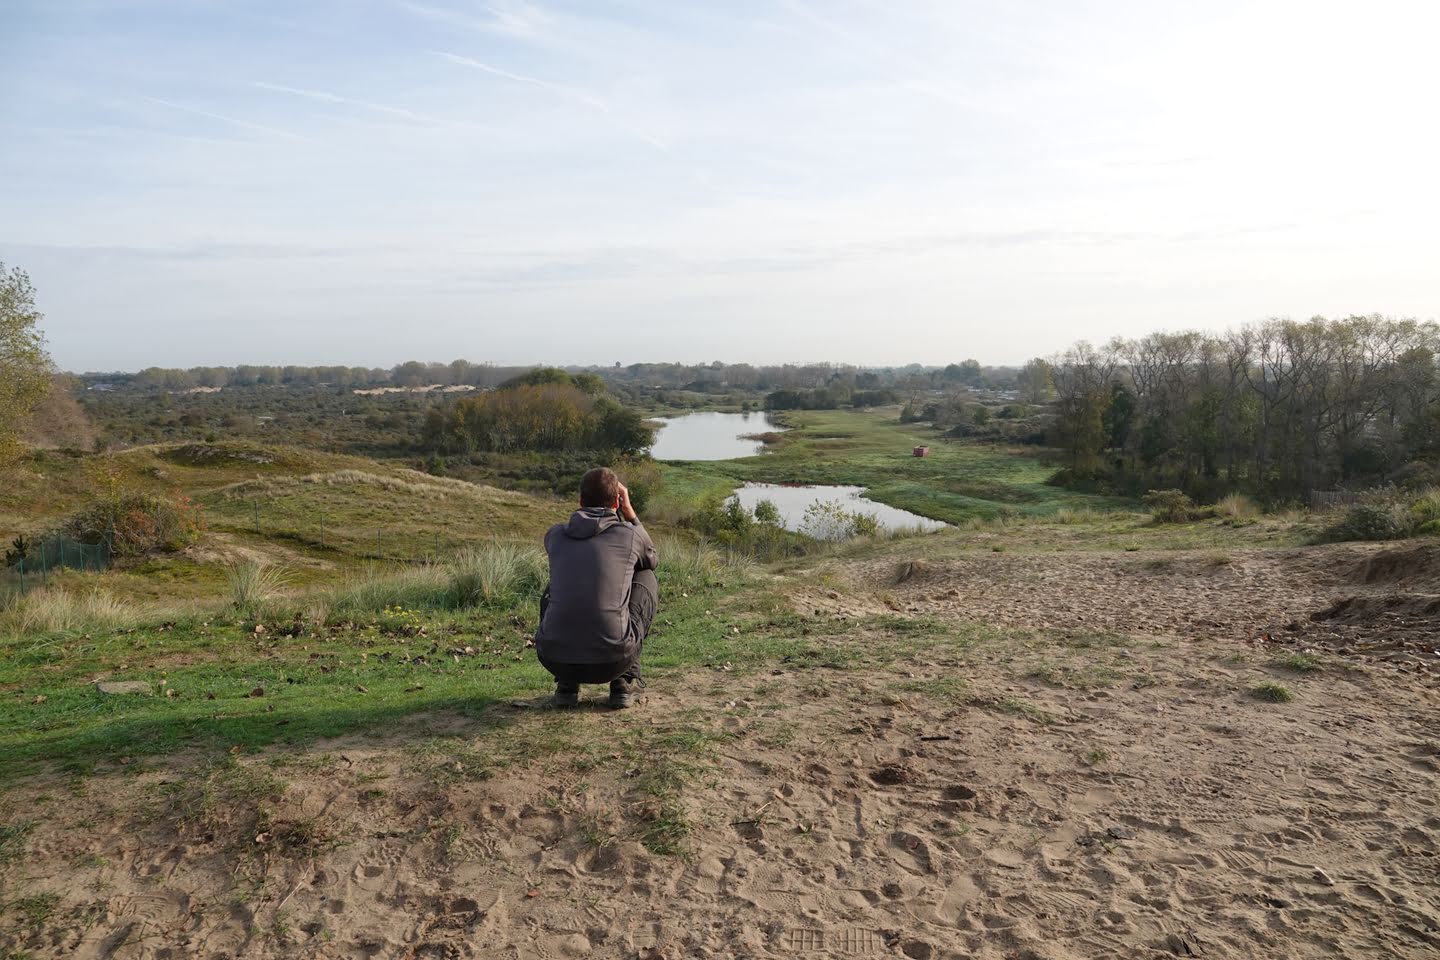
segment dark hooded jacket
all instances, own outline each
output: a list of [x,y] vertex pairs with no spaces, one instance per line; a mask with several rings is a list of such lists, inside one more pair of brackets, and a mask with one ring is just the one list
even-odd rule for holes
[[549,597],[535,638],[536,646],[547,660],[567,664],[596,664],[624,661],[633,656],[640,637],[631,629],[629,606],[634,575],[639,570],[655,569],[659,558],[650,538],[641,524],[623,522],[611,508],[584,508],[574,512],[566,523],[552,526],[544,537],[550,572]]

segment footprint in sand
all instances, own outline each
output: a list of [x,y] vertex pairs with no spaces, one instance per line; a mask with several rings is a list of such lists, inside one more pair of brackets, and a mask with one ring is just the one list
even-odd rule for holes
[[889,851],[892,857],[900,866],[914,874],[921,875],[933,874],[935,870],[929,845],[920,837],[904,831],[895,831],[890,838]]

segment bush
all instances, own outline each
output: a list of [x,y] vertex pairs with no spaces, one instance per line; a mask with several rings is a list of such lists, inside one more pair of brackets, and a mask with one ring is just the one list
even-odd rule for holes
[[1415,527],[1407,512],[1394,504],[1381,501],[1359,503],[1351,506],[1343,517],[1324,532],[1323,539],[1334,542],[1342,541],[1373,540],[1378,541],[1402,539],[1411,535]]
[[614,464],[614,468],[629,491],[632,507],[640,514],[644,514],[647,507],[663,489],[663,475],[658,465],[651,459],[636,459],[626,458]]
[[1412,490],[1420,490],[1440,483],[1440,472],[1431,464],[1421,461],[1413,461],[1403,465],[1389,475],[1388,481],[1393,484],[1403,489]]
[[874,515],[848,510],[840,500],[828,501],[818,501],[807,507],[801,526],[801,532],[817,540],[828,541],[844,540],[859,536],[874,536],[879,531],[879,521]]
[[756,503],[753,512],[756,522],[764,526],[779,527],[783,525],[782,516],[776,504],[768,499],[762,499]]
[[1142,500],[1151,511],[1153,522],[1157,524],[1187,522],[1198,518],[1200,514],[1191,498],[1182,491],[1174,489],[1149,491]]
[[1423,531],[1435,524],[1440,523],[1440,488],[1432,488],[1423,492],[1410,506],[1411,524],[1418,531]]
[[195,542],[204,528],[199,506],[188,498],[178,494],[167,497],[146,493],[134,493],[93,502],[68,520],[62,528],[62,533],[81,543],[94,544],[109,542],[114,556],[138,556],[153,552],[176,552]]

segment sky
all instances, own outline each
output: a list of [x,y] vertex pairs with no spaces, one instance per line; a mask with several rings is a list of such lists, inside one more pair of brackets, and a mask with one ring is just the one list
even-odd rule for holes
[[1440,316],[1439,3],[1077,0],[545,0],[0,0],[0,260],[30,273],[56,364],[72,371],[246,363],[390,365],[405,359],[572,363],[693,362],[1014,363],[1070,345],[1167,329],[1222,329],[1273,316]]

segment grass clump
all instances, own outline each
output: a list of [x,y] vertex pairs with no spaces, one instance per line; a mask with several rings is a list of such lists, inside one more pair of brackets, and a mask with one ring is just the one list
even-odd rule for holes
[[501,606],[538,598],[548,578],[548,566],[544,555],[539,549],[518,544],[497,542],[467,550],[443,568],[446,586],[444,605],[452,609],[467,609],[484,606]]
[[669,539],[656,546],[661,560],[657,572],[663,592],[694,592],[713,584],[719,579],[727,561],[725,556],[704,541],[692,544],[678,539]]
[[141,615],[127,602],[101,591],[73,592],[56,586],[34,590],[14,600],[0,612],[0,634],[96,633],[123,629],[136,625]]
[[232,608],[245,620],[256,620],[261,618],[269,604],[289,582],[289,572],[283,567],[259,561],[247,561],[228,566],[225,573]]
[[1274,681],[1265,681],[1252,688],[1249,692],[1253,698],[1270,703],[1286,703],[1294,700],[1294,694],[1284,685]]
[[1311,653],[1291,653],[1277,659],[1274,665],[1302,674],[1320,671],[1323,667],[1322,661],[1318,655]]
[[1082,756],[1081,761],[1085,766],[1094,767],[1109,761],[1112,757],[1109,751],[1102,748],[1092,748]]
[[445,594],[446,585],[439,567],[416,567],[393,571],[368,570],[353,576],[326,599],[332,612],[343,615],[361,615],[378,613],[395,608],[409,609],[432,608],[439,605],[436,601]]
[[1259,516],[1260,510],[1256,504],[1243,494],[1233,493],[1220,499],[1214,506],[1214,511],[1217,516],[1224,520],[1232,522],[1253,520]]

